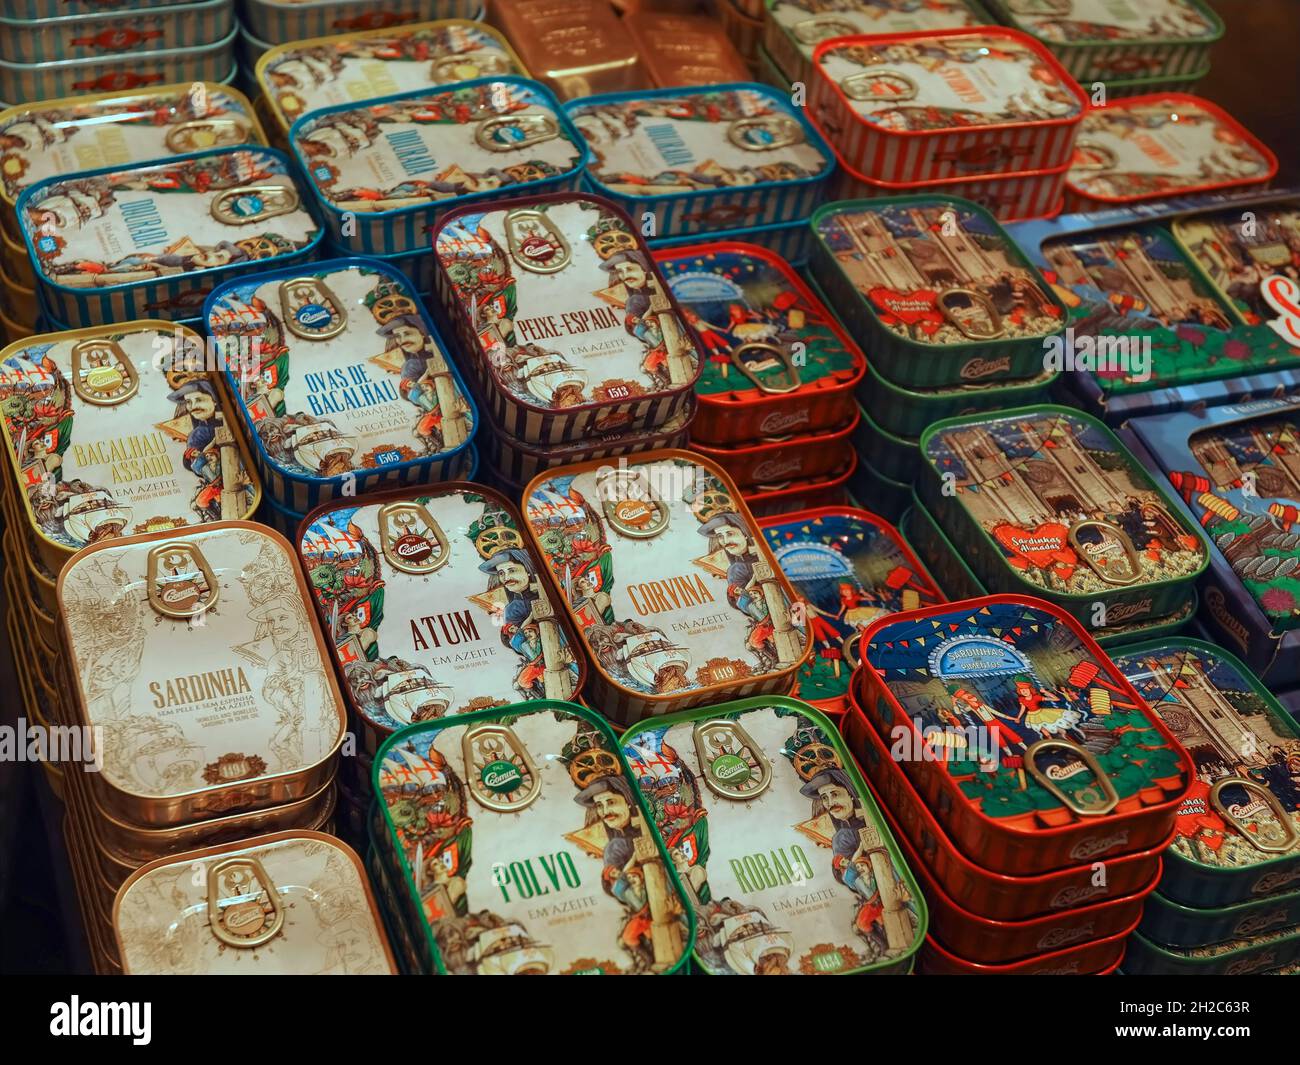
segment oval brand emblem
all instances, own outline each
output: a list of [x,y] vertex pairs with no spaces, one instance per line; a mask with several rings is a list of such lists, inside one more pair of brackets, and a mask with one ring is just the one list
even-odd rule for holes
[[480,777],[484,786],[495,794],[506,794],[519,790],[524,782],[519,768],[514,763],[504,760],[494,760],[486,765],[481,772]]
[[421,563],[434,552],[434,546],[426,538],[413,534],[407,534],[397,539],[394,545],[394,549],[398,556],[412,563]]
[[751,775],[751,770],[747,762],[742,758],[736,755],[722,755],[712,763],[710,770],[715,779],[733,787],[738,787],[746,783]]

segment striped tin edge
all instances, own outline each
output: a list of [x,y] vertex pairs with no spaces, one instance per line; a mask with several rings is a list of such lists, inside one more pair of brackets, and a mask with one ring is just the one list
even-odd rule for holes
[[0,60],[0,97],[13,105],[67,96],[84,91],[93,92],[122,91],[184,81],[224,81],[224,74],[234,75],[231,66],[237,30],[233,27],[225,37],[207,45],[101,58],[63,60],[38,64],[16,63]]
[[[548,408],[514,397],[486,363],[479,336],[444,267],[436,253],[438,231],[433,232],[435,296],[463,348],[463,356],[497,423],[515,438],[528,443],[545,444],[572,440],[589,431],[599,431],[600,419],[623,419],[627,430],[655,427],[682,413],[693,400],[699,365],[690,380],[672,390],[629,400],[585,403],[565,408]],[[443,216],[438,226],[443,229],[463,214],[579,201],[593,205],[620,218],[639,251],[655,273],[663,293],[686,338],[694,345],[698,357],[701,345],[665,279],[657,272],[651,251],[635,225],[618,204],[604,196],[588,192],[570,193],[563,192],[463,206]]]
[[[552,191],[577,191],[582,185],[591,154],[587,139],[575,128],[565,109],[546,85],[528,78],[510,75],[485,77],[446,85],[435,85],[402,93],[323,107],[302,116],[291,125],[287,142],[328,227],[333,243],[360,254],[394,254],[428,247],[428,237],[451,212],[476,205],[537,195]],[[557,120],[564,138],[578,149],[578,156],[568,170],[558,175],[380,212],[349,211],[337,206],[323,192],[313,176],[315,165],[301,150],[300,141],[309,128],[329,115],[380,108],[399,102],[453,94],[505,83],[537,95],[537,105],[548,110]]]
[[483,7],[479,0],[344,0],[304,0],[300,3],[281,0],[245,0],[241,5],[241,16],[248,28],[258,37],[272,44],[290,43],[297,40],[351,31],[396,27],[418,22],[447,18],[482,19]]
[[[308,244],[291,253],[275,257],[201,269],[92,290],[60,284],[39,272],[36,286],[51,318],[74,327],[85,327],[138,318],[167,318],[170,311],[174,320],[187,320],[182,312],[194,309],[196,295],[209,292],[209,286],[236,277],[264,270],[268,264],[287,265],[315,259],[324,234],[310,197],[305,195],[291,162],[284,154],[270,147],[239,145],[213,149],[123,166],[104,167],[77,173],[78,178],[122,173],[241,152],[267,155],[282,164],[280,174],[294,185],[298,198],[298,206],[317,226]],[[69,180],[66,175],[57,175],[30,186],[20,194],[15,210],[21,220],[29,202],[47,187]],[[29,259],[35,266],[39,259],[31,235],[24,226],[24,238]]]
[[[285,116],[270,89],[270,69],[284,53],[317,48],[327,48],[345,41],[364,41],[370,39],[387,39],[395,34],[404,35],[458,26],[470,26],[474,31],[491,37],[510,60],[518,76],[534,80],[512,45],[498,29],[477,19],[463,18],[451,18],[363,31],[301,39],[282,44],[273,45],[252,36],[245,27],[244,33],[257,50],[254,76],[260,91],[260,96],[275,124],[279,126],[282,134],[287,137],[293,122]],[[353,102],[357,105],[375,98],[363,96]],[[430,85],[429,91],[435,89],[437,85]]]
[[[268,146],[269,142],[255,105],[246,94],[226,83],[217,81],[189,81],[130,91],[113,91],[40,101],[0,110],[0,130],[8,123],[25,115],[38,115],[51,109],[92,107],[100,103],[107,105],[117,100],[126,101],[140,97],[188,96],[200,89],[210,95],[216,93],[230,98],[239,108],[240,116],[249,126],[250,138],[246,143],[252,146]],[[16,201],[0,186],[0,223],[6,244],[15,247],[26,263],[27,258],[16,216]],[[0,259],[0,269],[7,264]]]
[[1189,195],[1201,195],[1232,189],[1244,189],[1256,185],[1265,186],[1276,177],[1279,167],[1277,156],[1271,149],[1222,108],[1208,100],[1188,94],[1175,92],[1159,92],[1125,98],[1122,105],[1111,105],[1120,110],[1168,101],[1184,103],[1209,114],[1235,137],[1260,154],[1268,163],[1268,172],[1258,177],[1182,186],[1129,197],[1100,196],[1088,193],[1069,182],[1067,169],[1064,211],[1071,213],[1095,212],[1146,201]]
[[[269,455],[255,425],[233,368],[222,370],[223,378],[236,402],[242,428],[252,446],[254,462],[263,481],[264,495],[273,498],[282,508],[303,513],[320,504],[340,497],[358,495],[383,488],[425,483],[445,479],[446,472],[457,469],[456,464],[466,452],[473,456],[473,465],[477,467],[477,452],[471,449],[480,425],[480,414],[473,395],[462,376],[449,347],[417,295],[409,287],[405,275],[377,259],[356,256],[319,262],[317,268],[344,269],[354,267],[369,269],[397,283],[404,295],[413,300],[428,332],[446,358],[449,373],[467,407],[472,422],[466,440],[449,451],[368,469],[355,469],[328,478],[285,469]],[[251,279],[242,275],[215,286],[207,296],[201,320],[205,326],[210,322],[218,300],[233,288]],[[253,274],[258,283],[290,278],[301,272],[295,267]]]
[[613,93],[574,100],[563,105],[569,114],[583,108],[630,101],[680,97],[685,95],[748,91],[758,93],[782,115],[798,122],[809,146],[821,154],[826,163],[821,173],[809,177],[769,182],[722,191],[704,189],[687,193],[638,197],[615,191],[599,181],[588,165],[584,181],[591,190],[619,204],[631,218],[645,225],[653,219],[652,233],[656,238],[712,233],[720,229],[750,228],[805,220],[825,199],[827,186],[834,173],[837,154],[809,118],[808,109],[792,107],[788,98],[771,86],[760,82],[734,82],[702,87],[682,87]]
[[[234,17],[232,0],[198,0],[165,8],[114,10],[110,8],[90,14],[62,15],[46,19],[17,19],[0,16],[0,35],[5,41],[4,57],[11,62],[37,64],[62,60],[117,55],[146,55],[150,52],[207,45],[225,37],[232,28]],[[144,26],[158,27],[145,30]]]
[[[814,50],[814,73],[808,86],[808,107],[821,129],[833,139],[840,155],[851,167],[875,180],[907,184],[952,177],[1052,169],[1068,163],[1072,155],[1075,136],[1089,102],[1083,90],[1050,51],[1030,35],[1005,27],[965,28],[873,36],[838,37],[819,43]],[[1004,38],[1034,54],[1078,104],[1077,112],[1069,116],[925,130],[891,131],[859,117],[841,85],[828,77],[821,66],[823,57],[831,51],[853,45],[881,47],[887,43],[903,48],[924,41],[945,41],[974,36],[982,40]]]

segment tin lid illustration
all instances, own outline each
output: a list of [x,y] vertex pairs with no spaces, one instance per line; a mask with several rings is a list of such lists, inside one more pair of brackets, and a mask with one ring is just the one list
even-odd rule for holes
[[917,609],[946,599],[895,527],[862,509],[826,508],[765,518],[759,521],[774,556],[797,593],[813,637],[814,654],[799,671],[799,698],[812,702],[842,699],[848,691],[850,678],[859,661],[858,639],[868,624],[886,613]]
[[1251,325],[1268,322],[1278,317],[1278,312],[1265,298],[1261,283],[1279,273],[1294,282],[1296,278],[1295,256],[1300,252],[1300,202],[1284,201],[1252,206],[1253,223],[1243,229],[1242,210],[1229,210],[1192,214],[1177,218],[1170,224],[1173,235],[1228,302],[1240,320]]
[[582,168],[585,150],[546,88],[521,78],[492,78],[462,84],[440,91],[428,89],[353,106],[331,107],[300,119],[290,132],[290,140],[305,171],[324,203],[334,211],[376,213],[411,210],[430,203],[551,179]]
[[882,620],[862,636],[864,662],[902,713],[891,718],[921,735],[968,804],[983,816],[1012,831],[1028,833],[1121,815],[1168,803],[1185,791],[1188,783],[1181,749],[1156,725],[1123,677],[1071,617],[1041,601],[996,595]]
[[590,146],[592,155],[587,174],[602,192],[638,198],[724,192],[732,188],[809,181],[823,176],[833,168],[835,159],[785,95],[765,86],[747,84],[701,88],[678,88],[576,100],[565,107]]
[[1102,42],[1137,41],[1161,43],[1215,39],[1223,32],[1222,24],[1209,8],[1197,0],[1145,0],[1140,4],[1110,2],[1106,0],[993,0],[1005,13],[1010,23],[1048,42],[1066,45]]
[[411,928],[427,927],[436,948],[435,962],[440,971],[461,975],[669,973],[679,968],[691,950],[694,921],[675,874],[647,821],[646,812],[609,725],[585,708],[561,702],[532,702],[416,726],[388,739],[374,761],[374,784],[382,825],[381,849],[396,868],[397,891],[409,905]]
[[301,116],[324,107],[396,95],[437,85],[526,72],[507,41],[495,30],[479,22],[453,19],[298,41],[269,49],[257,62],[257,78],[270,105],[286,126]]
[[214,373],[176,369],[202,354],[202,340],[184,325],[143,321],[26,338],[0,351],[0,411],[26,517],[41,541],[54,549],[40,557],[55,560],[54,571],[72,551],[113,538],[251,516],[260,499],[260,488],[245,446],[232,419],[232,406]]
[[340,478],[351,471],[423,462],[464,449],[476,427],[476,410],[425,312],[401,272],[370,259],[340,259],[235,280],[213,291],[204,310],[208,329],[217,342],[228,344],[256,368],[256,373],[227,373],[232,386],[239,394],[259,452],[269,464],[295,478]]
[[[687,320],[700,339],[706,354],[696,386],[697,395],[719,401],[819,395],[831,384],[857,381],[866,370],[862,353],[826,308],[803,283],[791,267],[773,253],[754,245],[713,242],[658,252],[655,258]],[[772,425],[768,435],[799,429],[799,425]]]
[[752,679],[793,671],[808,654],[808,631],[793,604],[794,596],[734,488],[716,468],[688,452],[659,451],[611,466],[595,462],[546,472],[527,487],[523,514],[598,670],[615,685],[653,700],[670,700],[697,690],[740,685]]
[[146,160],[241,144],[265,144],[265,136],[247,98],[227,86],[204,82],[168,86],[146,93],[109,93],[19,106],[0,113],[0,199],[12,206],[24,188],[54,176],[101,167],[125,160]]
[[814,231],[882,327],[915,344],[940,347],[1017,341],[1048,336],[1059,331],[1065,314],[1042,280],[992,215],[968,201],[918,195],[877,204],[866,200],[823,208],[813,219]]
[[1278,171],[1275,155],[1231,117],[1210,102],[1186,94],[1162,94],[1115,100],[1105,107],[1089,109],[1081,123],[1066,183],[1073,192],[1108,204],[1265,182]]
[[[1195,640],[1169,639],[1116,650],[1113,662],[1191,755],[1198,776],[1178,815],[1178,831],[1170,850],[1197,865],[1229,871],[1287,858],[1290,867],[1300,858],[1300,792],[1295,775],[1300,764],[1300,730],[1244,665],[1219,648]],[[1286,880],[1258,891],[1279,890],[1300,876],[1298,869]]]
[[1086,109],[1079,90],[1045,49],[1028,38],[999,28],[928,35],[914,34],[894,39],[870,36],[828,41],[817,47],[814,60],[820,76],[837,86],[845,104],[862,120],[897,133],[1060,121],[1075,118]]
[[1169,479],[1245,589],[1275,629],[1300,627],[1300,496],[1300,410],[1284,409],[1244,416],[1192,434],[1185,443],[1194,464],[1188,469],[1170,470]]
[[55,177],[26,189],[16,205],[24,236],[39,263],[39,282],[69,290],[102,289],[142,285],[179,274],[217,273],[304,252],[320,240],[321,230],[306,205],[286,159],[274,150],[233,148],[208,151],[126,169],[89,171],[70,178]]
[[122,886],[113,907],[113,929],[125,973],[159,975],[251,974],[266,975],[383,975],[397,972],[365,871],[357,855],[335,837],[301,829],[177,855],[152,862],[132,874]]
[[496,384],[521,404],[548,411],[617,402],[690,388],[701,370],[692,335],[630,219],[610,202],[580,194],[558,195],[465,209],[443,220],[434,235],[434,251],[463,313],[468,312],[486,365]]
[[249,806],[258,784],[273,778],[299,778],[330,760],[343,740],[344,712],[323,641],[314,626],[308,592],[288,542],[264,526],[243,522],[226,522],[190,532],[129,537],[88,548],[67,564],[60,575],[59,592],[74,693],[84,723],[102,732],[103,767],[95,783],[161,820],[187,820]]
[[1086,232],[1043,242],[1042,253],[1051,270],[1043,275],[1070,312],[1069,341],[1073,364],[1067,364],[1063,339],[1055,369],[1090,372],[1104,393],[1119,393],[1139,391],[1238,372],[1244,358],[1252,357],[1254,351],[1235,326],[1233,315],[1162,226],[1150,224],[1136,227]]
[[967,0],[927,0],[925,4],[893,3],[888,0],[766,0],[766,18],[794,41],[806,57],[811,58],[815,45],[832,38],[865,34],[885,34],[966,27],[986,24],[988,18]]
[[386,732],[416,722],[537,698],[570,700],[580,688],[584,668],[575,653],[567,620],[552,607],[533,552],[525,543],[516,509],[502,497],[478,486],[455,485],[393,494],[322,508],[310,516],[297,547],[355,707],[367,722]]
[[949,496],[993,546],[995,555],[1026,584],[1060,596],[1093,596],[1119,590],[1158,586],[1195,578],[1208,564],[1204,542],[1162,494],[1134,458],[1101,423],[1084,414],[1059,407],[1044,407],[943,421],[925,431],[920,452],[934,475],[950,484]]
[[772,697],[745,700],[635,725],[622,739],[624,756],[696,914],[695,960],[712,974],[815,975],[877,971],[905,963],[919,945],[926,929],[926,906],[852,760],[828,719],[794,699]]

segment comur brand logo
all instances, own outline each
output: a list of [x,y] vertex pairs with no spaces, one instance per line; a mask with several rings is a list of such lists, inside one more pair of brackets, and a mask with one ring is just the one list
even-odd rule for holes
[[1011,366],[1009,355],[991,359],[977,358],[967,361],[960,370],[960,376],[966,380],[978,380],[999,373],[1009,372]]
[[481,772],[481,779],[485,787],[497,794],[509,793],[520,789],[524,780],[518,768],[514,763],[504,760],[497,760],[488,763]]
[[753,480],[760,483],[764,483],[791,477],[797,475],[802,471],[803,459],[800,454],[782,459],[772,459],[759,463],[753,468],[752,475]]
[[1083,861],[1114,849],[1127,843],[1130,834],[1126,829],[1105,837],[1094,837],[1078,842],[1071,852],[1071,858],[1077,861]]
[[747,761],[738,755],[730,754],[724,754],[714,760],[710,767],[711,774],[721,782],[735,786],[745,783],[750,778],[752,771]]
[[54,1002],[50,1007],[51,1019],[49,1029],[51,1036],[95,1037],[100,1036],[129,1037],[134,1045],[148,1045],[151,1040],[151,1003],[105,1002],[82,1001],[74,994],[69,1001]]
[[1045,338],[1043,367],[1046,372],[1066,372],[1122,374],[1127,381],[1138,382],[1150,381],[1152,374],[1152,341],[1148,335],[1096,336],[1087,333],[1076,335],[1074,327],[1068,327],[1064,333]]
[[809,408],[804,408],[797,411],[774,411],[763,418],[759,425],[759,434],[767,436],[786,433],[809,424],[811,415]]
[[1152,611],[1153,602],[1149,597],[1135,602],[1109,605],[1105,612],[1105,625],[1113,625],[1144,616]]
[[1240,649],[1245,650],[1248,642],[1248,633],[1244,624],[1234,616],[1222,591],[1218,588],[1211,587],[1205,592],[1204,599],[1205,607],[1217,623],[1221,625],[1237,642]]

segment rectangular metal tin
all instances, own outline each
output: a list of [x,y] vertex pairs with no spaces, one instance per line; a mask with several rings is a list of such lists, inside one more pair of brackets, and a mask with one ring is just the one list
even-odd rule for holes
[[813,635],[813,653],[798,670],[797,697],[828,713],[840,713],[847,709],[851,674],[858,664],[856,644],[861,631],[879,615],[939,603],[946,598],[900,532],[886,521],[866,511],[849,507],[826,507],[766,517],[759,522],[776,561],[798,595]]
[[821,130],[833,141],[847,164],[870,179],[899,183],[1060,168],[1070,162],[1078,126],[1087,107],[1086,95],[1046,48],[1024,33],[1002,27],[981,27],[912,33],[831,38],[817,45],[813,54],[814,75],[808,84],[808,104]]
[[999,378],[1027,379],[1044,371],[1044,341],[1060,332],[1067,313],[1063,305],[994,217],[973,202],[948,197],[914,196],[828,204],[816,211],[811,221],[815,237],[813,263],[825,293],[851,335],[861,336],[879,375],[907,388],[935,388]]
[[675,13],[639,8],[624,15],[622,25],[638,50],[642,67],[650,83],[659,88],[741,82],[750,81],[750,72],[744,60],[716,20],[706,15]]
[[[673,712],[732,698],[788,691],[810,650],[811,636],[791,609],[796,597],[733,482],[718,466],[694,452],[666,450],[646,453],[618,467],[595,461],[545,472],[526,486],[522,509],[531,541],[544,559],[558,599],[570,613],[593,669],[588,681],[588,701],[613,721],[629,724],[645,716]],[[638,557],[629,571],[621,561],[635,550]]]
[[413,723],[531,699],[575,701],[587,671],[569,620],[552,606],[536,554],[525,542],[517,507],[489,488],[459,482],[340,501],[315,509],[304,520],[294,542],[314,598],[321,627],[334,650],[351,710],[370,735],[369,752],[394,731]]
[[297,119],[287,138],[315,196],[334,244],[361,253],[391,254],[428,247],[428,236],[450,212],[472,203],[535,196],[548,191],[578,189],[588,157],[586,144],[549,91],[540,83],[507,75],[455,83],[452,87],[428,88],[367,101],[323,107]]
[[271,47],[256,62],[256,80],[283,135],[297,118],[323,107],[385,98],[446,83],[513,74],[528,76],[527,70],[505,38],[491,26],[465,19],[451,19],[315,38]]
[[590,193],[559,193],[464,208],[445,215],[433,236],[437,300],[454,329],[473,377],[499,425],[516,438],[533,444],[574,440],[588,433],[658,427],[688,408],[701,367],[695,336],[654,263],[635,223],[613,202]]
[[[288,159],[269,148],[234,148],[214,149],[123,169],[103,169],[49,179],[23,190],[16,208],[30,257],[39,270],[38,286],[54,317],[75,327],[127,320],[150,314],[163,318],[189,318],[196,303],[219,281],[261,267],[302,261],[313,256],[323,233]],[[229,199],[232,222],[216,217]],[[263,213],[278,221],[258,224]],[[105,249],[121,249],[120,258]]]
[[[654,257],[686,317],[700,338],[706,355],[695,389],[700,408],[692,427],[692,440],[713,446],[737,445],[792,433],[808,434],[842,427],[854,420],[855,408],[852,393],[866,373],[866,361],[858,345],[845,332],[828,309],[787,263],[759,246],[721,240],[656,250]],[[797,387],[791,388],[790,373],[797,377]],[[748,354],[756,365],[746,368]]]
[[137,56],[160,50],[202,46],[224,38],[233,26],[233,0],[193,0],[164,9],[110,8],[94,14],[63,14],[55,18],[19,19],[0,16],[0,33],[5,39],[5,59],[19,63],[41,63],[130,52]]
[[241,6],[241,15],[248,29],[257,37],[273,45],[334,34],[399,26],[439,19],[477,19],[482,11],[480,0],[249,0]]
[[[860,639],[859,704],[869,720],[894,745],[909,745],[914,755],[899,762],[956,847],[991,871],[1013,875],[1034,874],[1144,849],[1167,838],[1194,779],[1190,758],[1082,627],[1071,616],[1041,599],[997,595],[887,617],[872,624]],[[1027,767],[1047,760],[1027,750],[1045,738],[1078,746],[1081,734],[1100,752],[1089,767],[1073,752],[1040,773],[1066,781],[1083,773],[1084,790],[1068,794],[1061,785],[1045,786]],[[1104,780],[1114,792],[1113,804],[1084,805],[1088,788],[1100,796]],[[921,746],[932,754],[941,749],[939,760],[916,756]],[[996,743],[998,754],[979,754]]]
[[632,217],[645,222],[653,217],[653,236],[663,237],[796,221],[807,218],[822,201],[834,164],[834,155],[800,109],[772,87],[748,82],[696,88],[682,87],[605,95],[569,101],[565,109],[592,149],[586,178],[593,189],[617,202]]
[[929,926],[923,898],[893,836],[831,721],[805,702],[774,696],[728,703],[640,723],[620,740],[637,786],[696,913],[695,967],[712,975],[905,973]]
[[[418,725],[385,742],[374,763],[374,788],[381,827],[375,839],[408,927],[417,938],[429,972],[484,975],[511,973],[672,973],[684,967],[694,939],[695,921],[674,866],[648,824],[650,815],[637,791],[615,734],[601,717],[573,703],[535,701]],[[532,900],[545,888],[555,900],[582,898],[582,909],[566,914]]]
[[[325,500],[406,484],[444,480],[477,432],[477,410],[440,336],[403,275],[370,258],[347,258],[259,274],[220,285],[208,296],[204,318],[208,331],[219,344],[231,346],[235,364],[224,376],[239,400],[241,418],[252,444],[267,493],[287,509],[304,513]],[[333,335],[312,336],[311,317],[332,319]],[[298,290],[313,294],[291,308],[283,301],[298,299]],[[245,358],[257,359],[255,372],[245,373]]]
[[1075,409],[1047,405],[946,420],[928,428],[921,438],[922,472],[917,485],[918,496],[952,541],[962,543],[973,570],[991,591],[1034,595],[1054,602],[1087,625],[1098,626],[1172,613],[1191,597],[1192,585],[1208,567],[1209,551],[1198,526],[1179,513],[1168,494],[1103,423]]

